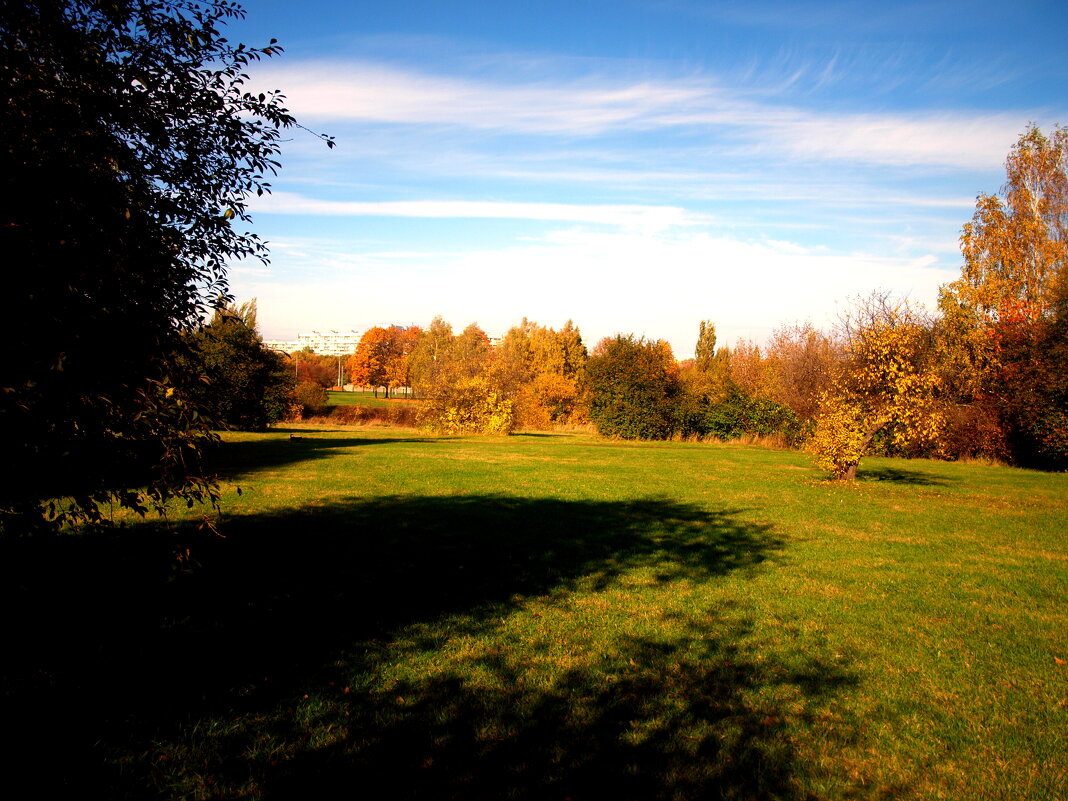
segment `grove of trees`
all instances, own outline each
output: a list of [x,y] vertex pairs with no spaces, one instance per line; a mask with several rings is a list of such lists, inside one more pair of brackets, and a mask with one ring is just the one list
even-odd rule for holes
[[559,332],[525,320],[508,331],[497,346],[493,347],[484,331],[473,323],[455,336],[450,324],[438,317],[420,335],[409,358],[411,380],[416,396],[424,400],[423,416],[427,424],[444,431],[457,433],[476,432],[506,433],[516,427],[539,428],[557,424],[578,422],[582,419],[581,396],[587,354],[579,331],[569,320]]
[[350,379],[356,385],[373,387],[376,395],[379,388],[383,389],[385,397],[389,397],[392,390],[411,387],[410,358],[422,332],[418,326],[403,327],[394,325],[387,328],[373,326],[364,333],[354,353],[346,362]]

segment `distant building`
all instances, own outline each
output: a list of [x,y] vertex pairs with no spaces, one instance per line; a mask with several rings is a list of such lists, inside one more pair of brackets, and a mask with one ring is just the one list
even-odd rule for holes
[[296,341],[270,340],[263,341],[266,347],[290,353],[309,349],[314,353],[321,355],[340,356],[353,354],[363,334],[355,330],[341,331],[331,330],[324,332],[313,331],[306,334],[298,334]]

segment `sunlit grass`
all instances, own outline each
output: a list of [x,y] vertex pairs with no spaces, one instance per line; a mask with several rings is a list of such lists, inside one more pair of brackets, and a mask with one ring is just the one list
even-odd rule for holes
[[[145,523],[101,550],[75,540],[20,554],[43,569],[32,581],[23,568],[6,608],[25,608],[37,581],[79,601],[46,603],[23,636],[46,627],[58,637],[46,671],[17,658],[12,677],[53,687],[53,702],[78,711],[91,757],[108,766],[98,780],[115,792],[197,798],[805,798],[1064,798],[1068,792],[1068,545],[1068,477],[985,465],[869,459],[855,484],[827,482],[802,454],[734,445],[617,442],[574,433],[443,439],[414,431],[307,426],[261,434],[229,434],[219,463],[225,469],[223,539]],[[84,626],[105,615],[107,636],[86,634]]]
[[364,390],[356,391],[331,391],[327,391],[327,403],[331,405],[364,405],[374,407],[386,407],[399,404],[413,403],[413,400],[402,395],[386,398],[382,392],[378,393]]

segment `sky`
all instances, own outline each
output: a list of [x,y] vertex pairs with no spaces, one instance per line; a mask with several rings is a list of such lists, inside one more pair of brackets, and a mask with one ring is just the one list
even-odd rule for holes
[[337,138],[334,150],[301,130],[288,135],[272,194],[252,203],[253,231],[270,242],[272,262],[232,265],[230,290],[240,302],[256,297],[261,333],[268,339],[293,339],[298,332],[428,323],[439,314],[458,331],[474,321],[494,337],[525,318],[556,329],[572,319],[588,346],[619,332],[669,341],[679,359],[692,356],[701,320],[714,322],[721,346],[742,338],[761,343],[778,327],[806,321],[830,329],[855,299],[879,290],[933,308],[939,287],[960,275],[959,236],[980,192],[995,193],[1004,181],[1004,159],[1026,125],[1068,123],[1068,2],[700,2],[696,0],[351,2],[320,0],[246,0],[247,18],[227,26],[228,39],[261,46],[276,37],[286,52],[250,70],[254,90],[281,89],[301,125]]

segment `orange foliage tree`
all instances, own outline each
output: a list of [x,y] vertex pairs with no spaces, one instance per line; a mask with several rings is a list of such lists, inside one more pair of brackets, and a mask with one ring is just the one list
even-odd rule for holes
[[[1006,182],[1000,195],[979,194],[973,219],[963,227],[961,242],[963,262],[961,278],[944,287],[939,301],[943,316],[942,356],[952,395],[958,406],[993,418],[1002,436],[990,438],[990,447],[1000,450],[992,455],[1030,461],[1068,464],[1068,369],[1064,357],[1068,324],[1068,130],[1058,126],[1049,137],[1032,124],[1021,136],[1006,159]],[[981,415],[966,416],[973,421]]]
[[379,388],[383,389],[387,399],[393,389],[411,386],[409,363],[410,356],[419,338],[420,328],[412,326],[407,328],[393,325],[387,328],[375,327],[368,329],[362,337],[353,356],[348,361],[350,380],[355,384],[374,388],[376,396]]

